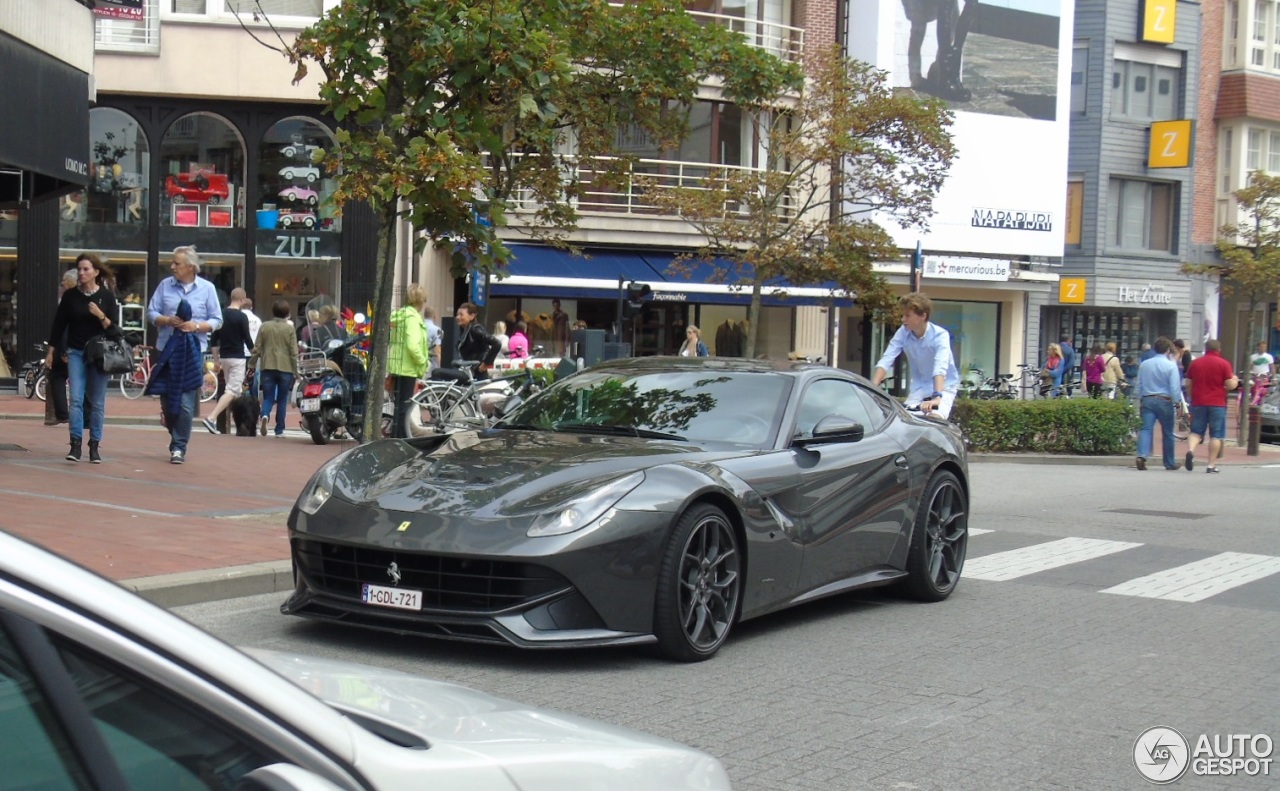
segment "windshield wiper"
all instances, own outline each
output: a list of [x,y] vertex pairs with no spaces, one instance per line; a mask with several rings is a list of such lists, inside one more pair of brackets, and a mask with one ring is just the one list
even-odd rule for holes
[[554,428],[558,431],[593,433],[638,437],[645,438],[687,441],[685,437],[679,435],[647,429],[629,426],[566,422],[555,424]]

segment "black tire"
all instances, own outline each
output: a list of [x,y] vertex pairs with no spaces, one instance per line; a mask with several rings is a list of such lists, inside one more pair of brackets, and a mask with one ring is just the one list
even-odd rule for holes
[[944,600],[952,593],[959,582],[967,550],[967,503],[964,491],[955,475],[947,471],[939,471],[931,479],[917,514],[908,555],[907,568],[908,576],[903,582],[904,593],[920,601],[935,602]]
[[702,661],[713,657],[727,639],[738,614],[742,591],[742,563],[737,537],[729,520],[719,508],[706,504],[697,504],[681,516],[669,538],[660,563],[654,609],[654,630],[660,652],[669,659],[686,662]]
[[20,380],[19,385],[22,395],[31,400],[35,396],[36,372],[33,370],[29,370],[24,374]]
[[331,436],[326,424],[319,414],[310,414],[304,417],[304,423],[314,443],[318,445],[327,445]]

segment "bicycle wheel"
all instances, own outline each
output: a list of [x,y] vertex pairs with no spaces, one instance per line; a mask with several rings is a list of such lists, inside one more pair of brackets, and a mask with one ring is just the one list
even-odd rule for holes
[[1190,432],[1191,424],[1191,420],[1189,410],[1179,408],[1176,413],[1175,420],[1174,436],[1177,440],[1182,441],[1186,440]]
[[19,386],[20,394],[29,400],[35,397],[36,370],[27,370],[22,376],[19,381]]
[[37,398],[42,401],[45,401],[47,396],[48,378],[47,372],[42,372],[37,376],[34,386],[34,391]]
[[201,402],[208,402],[214,399],[217,394],[218,386],[217,377],[206,374],[204,378],[199,397]]
[[127,398],[133,400],[141,396],[144,392],[149,379],[149,371],[141,365],[135,365],[134,371],[120,376],[119,385],[122,395]]

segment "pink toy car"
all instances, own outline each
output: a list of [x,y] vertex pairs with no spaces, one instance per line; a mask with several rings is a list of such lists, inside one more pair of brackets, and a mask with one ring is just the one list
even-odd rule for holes
[[314,190],[306,187],[298,186],[291,186],[279,191],[278,195],[281,199],[305,203],[311,206],[318,205],[318,193]]
[[290,228],[295,226],[299,226],[309,229],[314,228],[318,222],[316,215],[311,212],[286,212],[280,214],[279,223],[282,228]]

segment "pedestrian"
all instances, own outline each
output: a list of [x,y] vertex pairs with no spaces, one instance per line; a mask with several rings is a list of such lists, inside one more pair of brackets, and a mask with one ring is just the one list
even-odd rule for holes
[[1128,382],[1128,378],[1123,369],[1116,353],[1117,347],[1115,342],[1108,342],[1104,346],[1105,350],[1103,357],[1105,365],[1103,375],[1104,386],[1103,390],[1104,394],[1108,399],[1113,400],[1118,392]]
[[1192,362],[1188,368],[1186,377],[1190,382],[1190,402],[1191,428],[1188,437],[1188,449],[1185,455],[1184,466],[1189,471],[1193,470],[1196,447],[1205,440],[1207,430],[1209,438],[1209,461],[1205,472],[1216,473],[1220,471],[1215,462],[1223,456],[1226,428],[1227,392],[1235,390],[1239,383],[1230,363],[1221,356],[1221,342],[1216,339],[1209,339],[1205,345],[1205,354]]
[[498,353],[495,359],[508,359],[509,353],[509,337],[507,334],[507,326],[504,321],[498,320],[494,325],[492,337],[498,341],[500,345]]
[[[500,342],[486,332],[476,319],[479,309],[474,303],[467,302],[460,304],[455,312],[455,320],[457,325],[456,360],[479,361],[475,375],[475,379],[488,379],[488,370],[495,360],[500,347]],[[567,332],[567,314],[566,316],[566,334]],[[555,303],[558,310],[558,299]]]
[[443,331],[436,321],[437,315],[435,309],[428,305],[423,306],[423,320],[427,335],[428,343],[428,353],[430,368],[437,368],[441,366],[441,349],[443,345]]
[[228,408],[233,400],[243,394],[245,387],[245,375],[248,355],[253,347],[253,342],[248,319],[243,310],[246,294],[243,288],[237,287],[232,290],[227,309],[223,311],[223,324],[211,337],[211,348],[213,353],[214,373],[223,373],[224,391],[208,416],[201,419],[204,426],[212,435],[220,434],[216,422],[217,417]]
[[392,437],[403,438],[408,437],[406,422],[407,410],[418,380],[426,375],[429,364],[429,348],[423,313],[427,298],[426,290],[421,284],[411,283],[406,291],[406,303],[392,314],[390,320],[390,337],[387,353],[387,371],[390,377],[394,410],[391,431]]
[[508,349],[508,354],[510,359],[527,359],[530,353],[529,346],[529,341],[527,335],[527,325],[525,321],[521,320],[515,323],[515,329],[509,340]]
[[298,331],[298,339],[301,345],[310,350],[316,350],[320,348],[317,344],[317,339],[313,339],[313,335],[322,324],[320,311],[317,307],[306,311],[306,323]]
[[1184,340],[1176,338],[1173,342],[1176,351],[1175,358],[1178,364],[1180,373],[1186,379],[1186,373],[1192,361],[1192,355]]
[[259,430],[261,436],[266,436],[273,406],[276,413],[274,436],[279,437],[284,435],[286,407],[297,370],[298,347],[293,327],[289,320],[291,313],[290,303],[284,299],[277,299],[272,306],[272,319],[262,325],[248,362],[249,368],[260,374],[263,397]]
[[1041,395],[1056,399],[1060,394],[1065,368],[1062,347],[1056,343],[1050,343],[1048,347],[1045,361],[1042,366],[1040,374],[1041,383]]
[[1063,333],[1060,339],[1060,346],[1063,357],[1063,381],[1065,392],[1068,398],[1073,395],[1075,384],[1075,370],[1080,364],[1079,356],[1076,351],[1070,335]]
[[1105,349],[1101,343],[1095,343],[1091,348],[1089,354],[1085,357],[1084,367],[1086,386],[1089,397],[1095,399],[1100,399],[1104,391],[1104,372],[1106,368]]
[[894,334],[873,373],[872,381],[877,387],[883,382],[899,356],[905,353],[910,371],[910,388],[906,401],[909,406],[916,406],[927,415],[935,414],[943,420],[948,418],[959,388],[960,378],[951,347],[950,336],[946,330],[929,321],[932,303],[928,296],[919,292],[911,292],[898,299],[902,315],[902,325]]
[[[46,406],[45,425],[56,425],[69,422],[68,401],[68,373],[65,337],[65,331],[54,350],[52,365],[48,367],[46,386]],[[59,300],[66,291],[76,287],[78,279],[77,269],[73,268],[65,271],[60,281]]]
[[[200,276],[202,266],[200,257],[194,246],[179,246],[173,252],[170,262],[171,275],[159,282],[147,308],[147,319],[158,328],[156,346],[163,359],[166,346],[173,338],[193,337],[199,355],[200,379],[189,389],[182,392],[179,399],[165,400],[164,405],[177,408],[173,413],[161,408],[170,434],[169,450],[171,464],[181,464],[185,461],[203,379],[203,353],[207,348],[209,334],[222,326],[222,313],[216,289],[210,281]],[[178,315],[178,307],[186,302],[191,315],[185,317]],[[170,385],[181,383],[184,387],[190,383],[186,377],[176,375]],[[171,353],[180,364],[188,349],[184,348]]]
[[1176,450],[1174,432],[1174,406],[1181,398],[1181,376],[1172,353],[1173,345],[1166,337],[1159,337],[1154,344],[1156,355],[1140,364],[1137,387],[1142,425],[1138,439],[1136,466],[1139,471],[1146,471],[1146,461],[1153,449],[1153,431],[1156,423],[1160,423],[1162,436],[1162,458],[1166,471],[1179,469],[1175,457]]
[[709,351],[705,343],[701,341],[699,327],[690,324],[686,329],[686,337],[678,353],[681,356],[690,356],[705,357],[709,356]]
[[57,348],[63,344],[67,357],[67,370],[70,387],[70,397],[67,409],[70,447],[65,459],[80,462],[87,410],[89,435],[89,461],[95,464],[101,463],[100,448],[103,433],[108,376],[99,366],[86,359],[85,348],[89,341],[101,335],[114,338],[123,336],[115,320],[120,315],[117,300],[105,284],[111,276],[110,270],[95,253],[81,253],[76,260],[77,281],[75,287],[63,292],[56,310],[48,341],[45,364],[52,370]]
[[1139,363],[1144,362],[1152,357],[1156,356],[1157,352],[1153,349],[1151,344],[1144,342],[1141,346],[1141,353],[1138,361]]
[[1256,347],[1256,351],[1251,358],[1252,387],[1249,396],[1252,404],[1261,381],[1270,382],[1275,374],[1275,358],[1268,352],[1265,341],[1259,341]]

